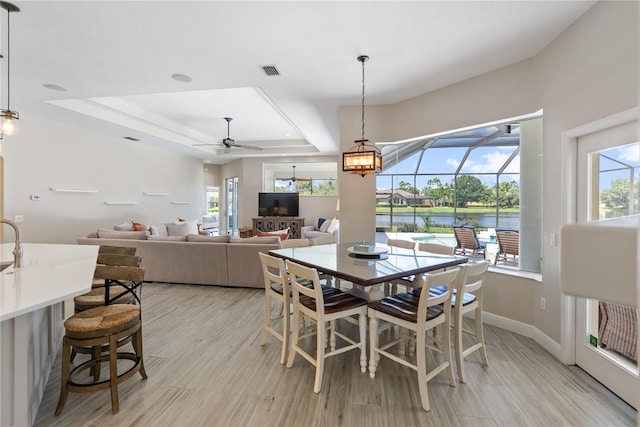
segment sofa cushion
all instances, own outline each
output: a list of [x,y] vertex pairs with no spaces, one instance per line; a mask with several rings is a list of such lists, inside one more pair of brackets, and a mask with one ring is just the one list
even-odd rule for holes
[[124,222],[124,223],[116,225],[114,225],[113,230],[116,231],[132,231],[132,226],[134,225],[130,222]]
[[187,235],[187,241],[192,242],[206,242],[225,243],[229,243],[229,235],[219,236],[199,235],[191,234]]
[[97,231],[93,231],[89,233],[88,233],[86,237],[89,238],[99,238],[98,233]]
[[187,240],[187,236],[157,236],[151,235],[147,237],[147,240],[164,241],[179,241],[186,242]]
[[99,238],[114,239],[125,239],[142,240],[146,240],[147,236],[149,233],[145,231],[118,231],[98,229],[97,233]]
[[267,237],[253,237],[249,238],[229,237],[229,243],[242,244],[279,244],[280,240],[279,236],[271,236]]
[[168,224],[166,225],[169,237],[170,236],[186,236],[189,234],[188,231],[188,226],[186,222],[179,222],[181,223],[173,224]]

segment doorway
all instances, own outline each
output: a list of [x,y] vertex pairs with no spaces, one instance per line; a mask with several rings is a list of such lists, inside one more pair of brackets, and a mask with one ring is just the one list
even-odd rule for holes
[[226,197],[225,212],[227,234],[232,235],[238,235],[238,199],[239,177],[232,177],[230,178],[225,178]]
[[[617,217],[638,214],[638,198],[639,148],[637,128],[638,120],[600,122],[599,126],[576,136],[575,198],[576,202],[574,222],[582,224]],[[584,370],[636,409],[638,401],[638,378],[637,355],[626,353],[612,346],[603,345],[601,333],[608,304],[588,298],[575,298],[575,322],[574,329],[575,363]],[[637,319],[637,311],[634,301],[630,301],[630,307],[616,306]],[[637,321],[635,321],[635,331],[630,334],[637,336]]]

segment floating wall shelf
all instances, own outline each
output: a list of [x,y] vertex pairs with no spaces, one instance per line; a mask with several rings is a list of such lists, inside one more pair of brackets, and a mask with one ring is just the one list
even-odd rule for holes
[[131,201],[105,201],[104,204],[109,205],[137,205],[138,203],[139,202]]
[[143,192],[144,195],[151,196],[166,196],[169,194],[165,192]]
[[193,202],[189,201],[173,201],[170,203],[174,204],[183,205],[190,204]]
[[96,193],[97,191],[98,190],[92,189],[82,189],[66,188],[62,188],[52,187],[51,186],[50,191],[56,192],[60,192],[81,193]]

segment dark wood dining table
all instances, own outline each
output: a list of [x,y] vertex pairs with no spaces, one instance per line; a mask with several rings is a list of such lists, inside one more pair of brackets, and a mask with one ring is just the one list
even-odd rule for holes
[[354,243],[340,243],[305,247],[276,249],[268,251],[272,255],[287,259],[306,266],[314,268],[321,272],[365,287],[379,284],[401,278],[454,266],[467,262],[469,258],[462,256],[444,255],[378,244],[374,245],[376,250],[382,254],[365,256],[354,253]]

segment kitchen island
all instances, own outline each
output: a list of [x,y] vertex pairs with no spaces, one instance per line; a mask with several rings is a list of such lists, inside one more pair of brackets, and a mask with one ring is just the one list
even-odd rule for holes
[[[20,268],[8,267],[0,272],[0,426],[32,426],[54,361],[62,342],[64,315],[64,301],[90,290],[98,253],[98,246],[24,243],[24,266]],[[12,259],[13,242],[0,245],[0,261],[4,264]]]

